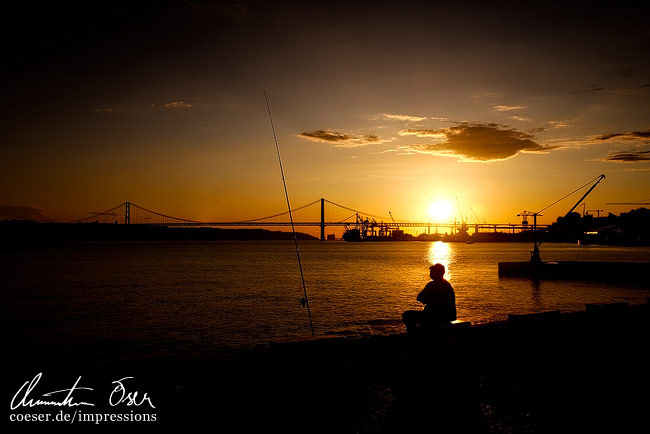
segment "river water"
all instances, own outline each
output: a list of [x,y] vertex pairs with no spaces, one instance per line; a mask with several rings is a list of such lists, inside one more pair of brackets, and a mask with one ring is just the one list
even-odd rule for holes
[[[293,242],[174,242],[78,243],[1,253],[2,319],[5,342],[13,348],[59,352],[78,358],[120,354],[127,357],[161,354],[193,357],[209,352],[224,353],[259,346],[275,339],[310,335],[307,311],[298,305],[303,291]],[[477,243],[409,242],[357,243],[308,241],[300,244],[302,263],[316,334],[370,335],[404,332],[400,319],[404,310],[421,308],[415,297],[428,281],[428,266],[439,261],[447,267],[447,278],[455,289],[459,319],[479,323],[505,319],[509,313],[527,313],[559,309],[565,312],[583,310],[586,303],[619,302],[644,303],[650,295],[646,285],[616,285],[600,283],[553,281],[534,282],[524,279],[498,279],[497,270],[498,261],[528,261],[532,245],[516,243]],[[650,261],[650,248],[634,248],[543,244],[541,251],[543,260],[628,261]]]

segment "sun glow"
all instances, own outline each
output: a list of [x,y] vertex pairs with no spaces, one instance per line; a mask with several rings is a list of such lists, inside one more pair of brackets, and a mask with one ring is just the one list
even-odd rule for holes
[[453,207],[451,203],[447,200],[439,199],[432,203],[429,208],[429,213],[430,217],[434,219],[434,221],[439,222],[445,222],[450,219],[452,215]]

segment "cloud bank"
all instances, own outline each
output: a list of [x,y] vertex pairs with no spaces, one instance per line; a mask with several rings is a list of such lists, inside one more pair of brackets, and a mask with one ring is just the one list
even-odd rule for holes
[[0,204],[0,220],[31,220],[39,222],[44,222],[51,221],[51,219],[44,215],[43,209],[31,206],[17,205]]
[[412,129],[400,131],[400,135],[414,135],[418,137],[429,137],[442,140],[440,142],[429,144],[419,144],[408,146],[407,149],[413,152],[430,154],[448,157],[455,157],[465,161],[473,161],[486,162],[503,160],[511,158],[520,152],[533,153],[546,153],[559,147],[542,145],[532,140],[533,136],[517,130],[493,123],[488,124],[476,123],[463,123],[456,126],[436,130],[424,129],[420,130]]

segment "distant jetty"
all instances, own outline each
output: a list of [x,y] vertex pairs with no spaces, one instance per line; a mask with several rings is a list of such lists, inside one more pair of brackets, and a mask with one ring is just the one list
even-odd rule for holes
[[646,281],[650,272],[650,262],[607,262],[585,261],[562,261],[534,262],[529,261],[525,262],[498,262],[498,273],[500,277],[519,277],[535,279],[561,279],[609,281],[617,282],[634,281],[640,282]]

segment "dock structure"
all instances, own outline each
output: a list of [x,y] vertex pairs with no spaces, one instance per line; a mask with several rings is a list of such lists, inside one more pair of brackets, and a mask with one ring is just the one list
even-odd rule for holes
[[292,383],[290,396],[301,397],[290,401],[306,425],[319,420],[320,427],[345,432],[361,420],[372,424],[370,432],[415,432],[419,431],[488,433],[508,425],[511,432],[557,432],[559,426],[578,432],[603,427],[611,429],[632,430],[647,423],[644,416],[650,400],[646,392],[650,386],[650,371],[645,362],[645,349],[650,330],[650,302],[632,306],[624,302],[609,304],[587,304],[584,311],[564,313],[558,310],[528,314],[511,314],[506,321],[471,326],[467,323],[409,334],[355,338],[330,337],[275,343],[272,347],[272,358],[281,371],[312,373]]
[[650,262],[613,262],[591,261],[552,261],[542,262],[527,261],[523,262],[498,262],[498,273],[500,277],[534,278],[539,279],[591,280],[621,282],[646,282],[650,273]]
[[[417,332],[360,337],[338,336],[277,341],[268,347],[227,355],[200,354],[191,359],[166,356],[75,364],[65,359],[65,352],[46,359],[15,349],[8,359],[11,377],[6,380],[8,390],[16,390],[42,368],[43,360],[48,360],[47,370],[63,378],[83,376],[83,387],[103,387],[126,375],[137,380],[138,390],[147,392],[154,402],[158,425],[193,431],[206,426],[243,432],[378,433],[438,432],[442,433],[647,432],[650,380],[646,352],[650,326],[650,303],[637,305],[615,304],[589,304],[583,311],[568,313],[553,311],[511,316],[506,321]],[[98,399],[92,413],[111,414],[116,410]]]

